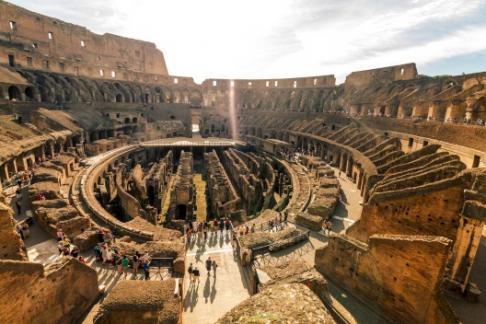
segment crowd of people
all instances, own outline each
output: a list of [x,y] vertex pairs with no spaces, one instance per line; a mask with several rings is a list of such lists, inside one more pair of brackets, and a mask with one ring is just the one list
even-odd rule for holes
[[57,248],[58,246],[59,254],[62,256],[70,256],[74,258],[76,258],[82,263],[86,263],[86,261],[83,257],[79,255],[80,251],[78,247],[72,243],[70,239],[65,234],[61,228],[59,227],[57,230],[56,234],[58,242]]
[[95,245],[94,250],[95,256],[97,261],[103,264],[113,268],[113,270],[119,274],[124,274],[126,277],[130,271],[129,269],[131,265],[133,275],[136,277],[141,269],[143,271],[144,279],[149,281],[150,277],[150,270],[151,256],[147,253],[143,254],[137,251],[132,255],[126,254],[122,254],[114,244],[115,238],[111,231],[105,229],[101,229],[98,234],[99,242]]
[[205,242],[208,238],[209,233],[213,234],[219,231],[222,235],[224,231],[232,234],[233,228],[232,220],[227,217],[223,217],[219,219],[200,221],[187,221],[184,225],[184,230],[188,244],[189,243],[196,238],[198,240],[203,237]]
[[265,222],[260,222],[258,230],[255,222],[253,222],[250,226],[247,224],[239,227],[238,232],[239,236],[247,235],[253,233],[255,233],[257,230],[262,231],[278,231],[282,229],[286,224],[286,218],[285,216],[282,220],[282,215],[283,214],[279,213],[275,216],[276,217]]

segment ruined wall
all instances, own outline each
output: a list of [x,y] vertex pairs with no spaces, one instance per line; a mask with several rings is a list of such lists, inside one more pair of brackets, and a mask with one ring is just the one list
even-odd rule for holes
[[347,88],[354,88],[366,86],[374,82],[389,82],[399,80],[405,80],[414,79],[417,75],[417,71],[415,63],[406,64],[386,67],[362,71],[353,72],[346,77],[345,86]]
[[456,237],[464,201],[463,193],[464,189],[460,186],[453,186],[438,190],[433,190],[405,196],[401,195],[395,198],[388,199],[381,201],[372,200],[363,207],[362,216],[360,220],[360,228],[367,232],[367,237],[379,233],[418,235],[434,235],[447,237],[453,241]]
[[192,219],[195,201],[195,186],[193,180],[193,157],[191,152],[186,152],[182,151],[180,155],[179,164],[174,180],[170,197],[169,218],[182,219]]
[[241,200],[236,190],[230,180],[215,150],[208,153],[205,153],[204,158],[207,171],[207,189],[209,197],[211,211],[214,217],[226,217],[239,209]]
[[83,27],[64,22],[58,19],[41,15],[5,2],[0,2],[0,63],[8,64],[8,54],[15,55],[15,63],[28,68],[51,70],[57,72],[99,78],[119,79],[128,80],[130,72],[167,76],[168,72],[162,52],[152,43],[126,38],[110,34],[98,35],[91,32]]
[[328,246],[316,250],[316,268],[321,272],[340,283],[363,299],[371,303],[378,309],[383,311],[384,316],[403,322],[432,323],[454,323],[455,319],[450,310],[443,302],[439,294],[439,289],[446,259],[450,249],[449,245],[450,241],[444,238],[423,236],[375,235],[370,238],[369,247],[340,236],[331,238]]
[[42,264],[29,262],[5,260],[0,261],[0,304],[9,307],[0,307],[0,322],[5,323],[69,323],[76,322],[98,297],[99,293],[96,271],[88,266],[80,263],[74,259],[67,257],[60,262],[43,267]]
[[27,260],[27,257],[24,244],[20,236],[17,232],[15,228],[15,223],[12,214],[12,210],[7,206],[0,201],[0,259],[23,260]]

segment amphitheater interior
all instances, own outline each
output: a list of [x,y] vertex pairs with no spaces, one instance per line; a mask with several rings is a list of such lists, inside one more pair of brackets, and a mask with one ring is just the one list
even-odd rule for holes
[[162,52],[152,43],[109,34],[97,35],[84,28],[0,1],[0,322],[5,323],[402,323],[481,323],[486,315],[484,296],[486,264],[486,72],[453,76],[427,76],[419,74],[414,63],[353,72],[339,85],[332,74],[280,79],[208,79],[198,85],[191,77],[169,75]]

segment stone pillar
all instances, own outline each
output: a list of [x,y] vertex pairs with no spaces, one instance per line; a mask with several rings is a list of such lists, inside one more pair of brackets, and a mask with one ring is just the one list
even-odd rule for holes
[[45,149],[46,151],[45,144],[43,144],[42,146],[41,144],[40,151],[40,157],[41,161],[44,161],[46,158],[46,154]]
[[18,173],[18,169],[17,164],[15,159],[12,160],[13,171],[16,173]]
[[348,177],[352,177],[353,161],[352,157],[350,154],[348,157],[346,168],[346,174]]
[[8,181],[9,180],[10,180],[9,170],[8,165],[8,163],[5,163],[2,168],[2,174],[3,172],[2,177],[3,179]]
[[51,158],[53,158],[56,152],[54,149],[54,143],[50,143],[48,144],[49,146],[49,152],[51,156]]
[[341,156],[340,160],[340,164],[339,168],[342,172],[346,172],[347,159],[347,155],[344,153],[342,153]]
[[469,277],[480,242],[484,223],[478,219],[475,219],[467,217],[461,217],[456,239],[454,246],[451,270],[451,280],[460,286],[462,293],[466,290],[469,281]]

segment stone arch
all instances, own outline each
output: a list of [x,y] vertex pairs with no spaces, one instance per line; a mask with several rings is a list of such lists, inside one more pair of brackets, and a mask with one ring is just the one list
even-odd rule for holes
[[200,91],[194,90],[190,93],[190,99],[189,97],[190,103],[191,105],[196,106],[201,106],[203,101],[202,98],[203,97]]
[[34,96],[34,91],[33,87],[29,87],[31,86],[27,87],[26,87],[24,92],[26,97],[26,100],[31,101],[33,101],[35,99]]
[[21,95],[21,93],[18,87],[14,85],[11,85],[8,89],[8,96],[9,100],[14,100],[18,101],[22,100]]

